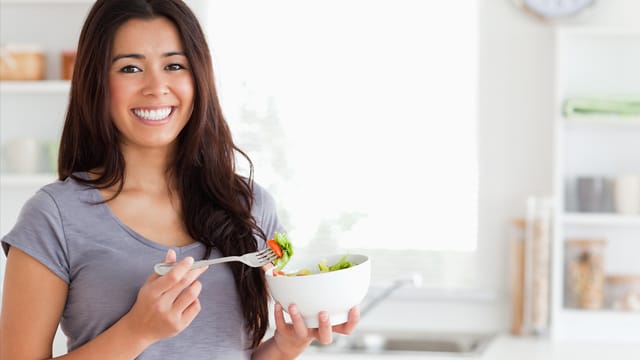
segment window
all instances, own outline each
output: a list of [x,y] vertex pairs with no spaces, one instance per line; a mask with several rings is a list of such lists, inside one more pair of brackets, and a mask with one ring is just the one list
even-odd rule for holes
[[337,0],[310,2],[276,0],[272,1],[214,1],[209,5],[208,32],[214,59],[214,70],[223,108],[237,143],[254,161],[256,181],[270,190],[278,203],[282,220],[298,250],[332,253],[339,249],[363,252],[372,255],[374,281],[398,276],[405,271],[422,272],[425,284],[435,286],[468,286],[472,284],[477,236],[478,181],[476,128],[477,56],[477,13],[475,1],[458,2]]

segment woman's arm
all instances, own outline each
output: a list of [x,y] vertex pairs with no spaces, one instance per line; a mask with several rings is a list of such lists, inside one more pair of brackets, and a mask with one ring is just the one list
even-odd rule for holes
[[[136,302],[130,311],[111,327],[86,344],[72,352],[59,358],[71,360],[76,359],[133,359],[157,340],[175,335],[187,327],[200,310],[198,296],[202,285],[195,279],[207,268],[190,270],[191,258],[186,258],[163,278],[153,273],[141,288]],[[13,246],[7,258],[2,308],[0,316],[0,360],[19,359],[49,359],[52,355],[52,343],[66,300],[68,288],[67,284],[38,261]],[[175,261],[175,253],[170,250],[164,261]]]
[[343,324],[331,326],[329,316],[325,311],[318,314],[319,324],[318,328],[311,329],[307,328],[301,315],[296,305],[290,305],[288,310],[293,324],[288,324],[285,322],[282,305],[276,303],[274,309],[276,328],[274,336],[261,344],[253,353],[252,359],[256,360],[279,359],[294,359],[300,355],[308,346],[315,339],[322,344],[330,344],[332,341],[332,333],[350,334],[355,328],[359,320],[359,310],[357,306],[350,310],[348,321]]
[[5,273],[2,306],[0,316],[0,359],[4,360],[15,359],[41,359],[50,358],[53,339],[63,310],[67,295],[67,284],[55,274],[33,258],[13,246],[8,252]]

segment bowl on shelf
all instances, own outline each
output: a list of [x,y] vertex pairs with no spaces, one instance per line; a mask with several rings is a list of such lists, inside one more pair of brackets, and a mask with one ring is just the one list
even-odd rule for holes
[[[272,268],[265,271],[266,280],[271,296],[287,310],[290,304],[297,304],[306,325],[310,328],[318,328],[318,313],[326,310],[329,314],[331,325],[341,324],[347,321],[349,310],[360,303],[367,293],[370,282],[370,261],[367,256],[358,254],[339,254],[339,255],[308,257],[291,262],[282,270],[287,274],[294,274],[303,269],[309,269],[313,273],[306,275],[274,275]],[[336,264],[344,255],[346,260],[352,262],[354,266],[344,269],[326,272],[319,272],[318,265],[321,261],[325,260],[327,264]]]

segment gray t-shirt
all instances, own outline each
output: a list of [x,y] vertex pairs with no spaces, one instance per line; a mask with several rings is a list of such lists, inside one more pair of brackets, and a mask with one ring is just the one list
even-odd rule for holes
[[[39,261],[68,284],[68,295],[61,321],[61,328],[68,338],[68,350],[73,350],[94,338],[112,325],[128,312],[134,303],[139,289],[151,273],[154,264],[163,260],[169,247],[154,242],[140,235],[119,220],[106,204],[95,204],[103,200],[98,190],[69,179],[44,186],[24,206],[15,226],[1,241],[6,255],[10,246],[15,246]],[[202,309],[191,325],[174,337],[158,341],[142,353],[137,359],[163,359],[177,357],[184,359],[250,359],[249,339],[244,327],[239,298],[232,273],[226,263],[212,267],[198,278],[203,284],[200,298]],[[283,231],[278,219],[273,198],[263,188],[254,184],[255,205],[252,212],[258,224],[268,237],[276,231]],[[175,248],[178,260],[188,255],[200,260],[206,250],[200,242]],[[216,258],[222,255],[215,249],[209,257]],[[258,237],[259,249],[267,246]]]

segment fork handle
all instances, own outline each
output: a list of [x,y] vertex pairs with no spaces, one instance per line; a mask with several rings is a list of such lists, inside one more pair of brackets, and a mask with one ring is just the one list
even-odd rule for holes
[[[232,261],[238,261],[240,257],[231,256],[227,257],[214,259],[195,261],[191,266],[191,269],[193,269],[215,264]],[[170,271],[178,263],[158,263],[154,265],[154,271],[159,275],[164,275]]]

